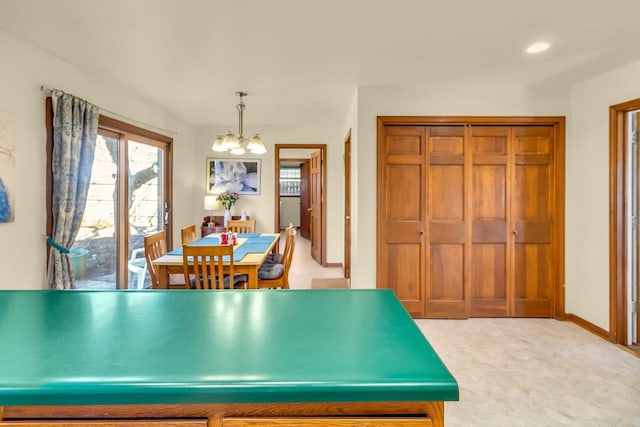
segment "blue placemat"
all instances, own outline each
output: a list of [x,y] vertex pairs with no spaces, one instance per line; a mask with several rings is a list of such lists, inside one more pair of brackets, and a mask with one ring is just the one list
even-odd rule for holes
[[[248,253],[261,253],[266,251],[275,239],[275,236],[262,236],[255,234],[259,237],[246,237],[248,235],[240,235],[239,233],[238,237],[244,237],[248,238],[245,242],[234,250],[234,262],[238,262]],[[201,246],[217,245],[220,243],[218,238],[205,237],[207,238],[202,238],[190,243],[190,245]],[[182,256],[183,252],[181,247],[169,252],[168,255],[177,255]],[[224,257],[223,260],[227,262],[229,261],[228,257]]]
[[[190,243],[190,245],[195,246],[203,246],[218,245],[220,240],[216,237],[205,237],[194,241]],[[182,247],[181,247],[168,252],[168,255],[179,255],[181,256],[183,254],[182,249]]]
[[241,258],[248,253],[262,253],[266,251],[272,243],[275,237],[271,236],[263,236],[255,238],[248,238],[244,243],[234,250],[234,261],[236,256],[241,254]]

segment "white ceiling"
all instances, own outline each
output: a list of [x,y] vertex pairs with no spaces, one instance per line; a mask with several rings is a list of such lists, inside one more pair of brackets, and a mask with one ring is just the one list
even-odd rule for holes
[[[195,125],[236,125],[236,90],[248,91],[245,129],[311,124],[335,126],[341,124],[356,86],[481,85],[528,85],[547,82],[568,83],[640,59],[640,0],[227,0],[0,0],[0,27],[102,79],[117,85],[169,110],[173,115]],[[553,43],[550,51],[534,56],[523,53],[527,44],[544,39]]]

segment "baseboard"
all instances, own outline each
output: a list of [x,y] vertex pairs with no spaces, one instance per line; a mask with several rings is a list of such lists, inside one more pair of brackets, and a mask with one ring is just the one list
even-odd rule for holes
[[572,313],[565,313],[565,320],[573,323],[594,334],[607,341],[613,342],[608,331]]
[[330,268],[337,267],[341,267],[344,265],[341,263],[328,263],[327,262],[326,267]]

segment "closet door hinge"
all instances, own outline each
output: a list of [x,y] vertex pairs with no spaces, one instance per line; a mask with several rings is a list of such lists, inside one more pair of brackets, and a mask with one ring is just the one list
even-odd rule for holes
[[633,230],[637,230],[639,225],[638,218],[637,216],[632,216],[631,221],[631,225]]
[[640,308],[639,309],[639,305],[638,301],[633,301],[631,304],[631,312],[634,313],[638,313]]

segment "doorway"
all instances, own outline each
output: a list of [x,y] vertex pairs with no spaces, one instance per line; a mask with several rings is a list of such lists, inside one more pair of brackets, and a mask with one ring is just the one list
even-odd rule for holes
[[640,211],[640,186],[639,161],[640,151],[637,146],[639,138],[638,125],[640,113],[640,99],[610,106],[610,242],[610,340],[615,343],[628,346],[640,354],[638,330],[640,329],[640,320],[638,316],[638,307],[640,251],[640,229],[638,222]]
[[[301,236],[308,234],[311,250],[311,256],[319,265],[326,266],[326,144],[275,144],[275,180],[274,203],[275,209],[274,222],[274,230],[282,229],[283,221],[292,211],[284,206],[285,202],[291,204],[290,198],[295,198],[295,194],[286,194],[291,189],[299,189],[299,200],[293,200],[294,209],[299,204],[299,212]],[[294,168],[295,165],[299,165],[299,186],[294,182],[296,178],[282,178],[280,169]],[[294,177],[298,173],[285,173]]]

